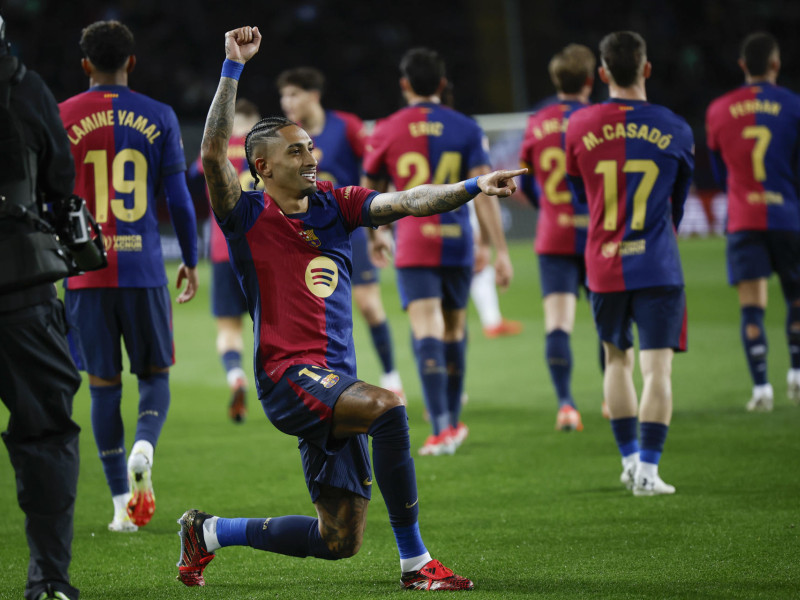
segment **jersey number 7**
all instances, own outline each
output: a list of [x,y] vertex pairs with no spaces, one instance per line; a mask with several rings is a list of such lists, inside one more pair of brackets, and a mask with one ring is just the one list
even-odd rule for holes
[[742,131],[742,139],[755,139],[755,143],[751,155],[754,181],[766,181],[765,157],[772,135],[770,130],[766,126],[760,125],[744,127]]

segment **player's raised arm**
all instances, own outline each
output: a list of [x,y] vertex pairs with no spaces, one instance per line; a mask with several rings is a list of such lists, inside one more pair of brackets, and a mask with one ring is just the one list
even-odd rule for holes
[[371,202],[370,215],[373,225],[387,224],[405,216],[427,216],[450,211],[464,204],[481,192],[487,195],[507,197],[513,194],[517,186],[512,178],[526,173],[528,169],[500,170],[454,184],[439,185],[431,184],[418,186],[406,191],[393,192],[380,194]]
[[244,64],[258,52],[262,37],[257,27],[247,26],[230,31],[225,34],[225,60],[220,81],[206,120],[201,147],[201,156],[211,204],[214,211],[219,218],[225,218],[231,211],[241,195],[241,187],[236,169],[227,158],[228,143],[232,135],[238,79]]

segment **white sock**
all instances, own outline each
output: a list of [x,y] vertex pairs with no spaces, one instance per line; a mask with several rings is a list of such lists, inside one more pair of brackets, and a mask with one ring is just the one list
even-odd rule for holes
[[247,379],[244,370],[240,367],[236,367],[227,372],[227,382],[230,388],[236,387],[241,381],[246,383]]
[[764,396],[773,397],[773,390],[771,384],[767,383],[768,384],[756,385],[753,388],[753,396]]
[[130,497],[130,493],[129,492],[113,496],[112,495],[112,500],[114,507],[114,520],[120,520],[124,519],[127,515],[127,503]]
[[791,368],[793,369],[789,369],[788,376],[787,378],[789,382],[800,382],[800,369],[795,369]]
[[480,320],[484,328],[496,327],[502,322],[502,315],[501,315],[495,282],[495,268],[491,265],[486,267],[481,271],[473,275],[472,281],[470,289],[470,294],[479,315]]
[[392,370],[392,371],[385,373],[381,376],[381,386],[387,389],[398,390],[402,390],[402,385],[401,380],[399,374],[397,370]]
[[128,461],[128,469],[137,473],[141,473],[148,468],[152,467],[154,453],[154,449],[151,443],[145,440],[137,440],[133,446]]
[[404,559],[400,558],[401,566],[401,572],[404,573],[416,571],[420,569],[431,560],[431,556],[427,551],[422,555]]
[[218,540],[216,532],[216,528],[218,517],[214,516],[213,517],[206,519],[203,524],[204,541],[208,552],[213,552],[221,547]]

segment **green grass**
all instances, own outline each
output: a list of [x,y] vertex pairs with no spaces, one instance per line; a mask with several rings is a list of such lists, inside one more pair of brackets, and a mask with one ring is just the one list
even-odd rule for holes
[[[785,311],[776,282],[771,282],[767,321],[771,350],[769,368],[777,403],[772,414],[749,414],[743,409],[751,387],[740,344],[736,293],[725,285],[724,243],[718,239],[682,242],[690,322],[690,352],[674,360],[675,412],[660,473],[679,490],[674,497],[634,498],[617,483],[621,465],[608,424],[600,415],[602,389],[591,317],[586,301],[579,304],[574,344],[574,392],[586,424],[583,433],[564,434],[553,431],[556,406],[543,357],[542,310],[534,256],[527,242],[512,246],[516,277],[512,289],[500,298],[505,316],[525,322],[522,336],[485,341],[474,311],[470,315],[471,338],[465,419],[472,432],[456,456],[416,458],[423,535],[433,555],[477,583],[469,598],[800,598],[800,409],[784,399],[788,359],[783,324]],[[76,511],[72,578],[84,598],[136,599],[205,598],[370,598],[401,595],[397,555],[384,506],[376,489],[364,544],[356,558],[337,562],[295,559],[242,548],[223,549],[207,571],[207,587],[189,590],[174,580],[179,548],[176,520],[186,508],[195,507],[220,515],[255,517],[313,513],[304,484],[295,440],[273,429],[252,396],[250,419],[239,427],[226,420],[228,392],[214,349],[215,328],[208,310],[208,273],[204,266],[201,293],[192,303],[174,308],[177,363],[172,372],[172,408],[157,451],[154,474],[158,506],[153,522],[136,534],[112,534],[105,529],[111,517],[111,503],[91,433],[88,388],[85,384],[75,399],[75,418],[83,428],[81,473]],[[0,598],[21,598],[28,555],[9,461],[0,459]],[[383,274],[384,298],[392,322],[397,359],[410,401],[412,448],[417,449],[428,432],[410,349],[407,318],[399,309],[391,273]],[[356,342],[363,379],[377,382],[378,366],[363,323],[356,317]],[[125,375],[123,404],[130,448],[136,413],[136,379]]]

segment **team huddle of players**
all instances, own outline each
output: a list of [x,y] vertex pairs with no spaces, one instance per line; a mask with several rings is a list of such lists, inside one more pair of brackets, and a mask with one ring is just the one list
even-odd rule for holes
[[[265,204],[236,210],[231,217],[211,218],[212,304],[218,327],[217,347],[231,387],[230,418],[245,419],[246,376],[241,366],[243,313],[248,311],[257,324],[260,364],[255,365],[259,398],[294,393],[326,419],[333,408],[320,399],[347,376],[328,369],[328,356],[355,363],[354,350],[346,344],[350,311],[335,288],[350,290],[367,323],[384,372],[380,386],[402,398],[402,385],[394,364],[391,336],[379,294],[377,271],[390,244],[383,228],[367,233],[362,224],[379,224],[369,206],[392,186],[399,191],[467,181],[482,234],[494,247],[497,284],[506,287],[513,276],[495,195],[480,193],[491,170],[483,132],[476,122],[442,103],[447,84],[443,62],[433,50],[413,49],[401,62],[401,87],[408,106],[379,122],[370,136],[356,115],[322,108],[323,76],[311,68],[288,70],[276,82],[288,121],[260,119],[255,105],[242,100],[222,119],[232,127],[226,153],[247,196]],[[584,428],[570,388],[572,361],[570,341],[580,287],[588,292],[604,357],[604,402],[622,458],[621,482],[639,496],[675,493],[657,474],[672,412],[671,363],[674,352],[686,350],[686,298],[676,234],[694,169],[694,139],[688,123],[664,107],[647,102],[645,83],[651,72],[644,40],[632,31],[606,35],[600,46],[599,78],[609,87],[609,101],[589,106],[597,62],[591,49],[571,43],[554,57],[549,68],[558,99],[530,116],[519,158],[530,171],[520,179],[523,191],[539,209],[536,240],[545,316],[545,355],[559,405],[556,427],[564,431]],[[162,181],[183,254],[178,278],[189,282],[178,301],[190,301],[197,286],[196,223],[188,188],[177,120],[171,109],[126,87],[134,63],[132,35],[122,24],[102,21],[85,29],[81,43],[91,89],[60,104],[78,172],[76,193],[84,196],[106,236],[109,267],[68,280],[65,299],[78,357],[90,376],[93,430],[114,504],[113,531],[133,531],[149,522],[155,506],[151,477],[154,450],[169,407],[168,369],[174,362],[170,304],[156,223],[155,193]],[[773,391],[766,377],[766,279],[777,271],[788,307],[787,328],[792,365],[788,378],[789,397],[800,401],[800,209],[796,165],[800,99],[775,83],[780,65],[777,42],[761,32],[743,41],[741,63],[747,84],[717,100],[708,108],[707,137],[718,179],[729,197],[728,264],[731,285],[737,285],[742,311],[742,337],[755,386],[749,410],[772,410]],[[469,433],[460,418],[466,358],[466,309],[475,259],[475,238],[466,205],[424,216],[399,218],[392,229],[398,289],[411,326],[414,352],[432,432],[418,453],[425,455],[452,454]],[[295,124],[308,134],[314,166],[300,169],[300,178],[316,183],[319,193],[334,203],[325,217],[354,232],[347,241],[332,237],[338,229],[297,225],[306,217],[284,214],[255,183],[267,167],[255,160],[255,147]],[[306,253],[319,253],[304,267],[295,292],[322,307],[314,323],[275,300],[262,276],[262,257],[277,255],[291,246],[247,232],[289,216]],[[133,448],[127,461],[120,408],[121,338],[139,381],[140,408]],[[202,570],[213,555],[208,531],[194,554],[186,550],[208,516],[196,511],[182,519],[184,584],[202,585]],[[404,564],[404,585],[465,586],[452,572],[442,580],[424,563]],[[302,355],[313,366],[298,373],[321,395],[311,396],[281,374]],[[633,322],[637,327],[644,386],[639,399],[633,385]],[[302,347],[310,332],[327,332],[326,347]],[[207,174],[212,205],[223,184]],[[222,79],[238,79],[235,61],[227,61]],[[227,250],[236,246],[240,254],[232,261]],[[189,171],[203,175],[203,160]]]

